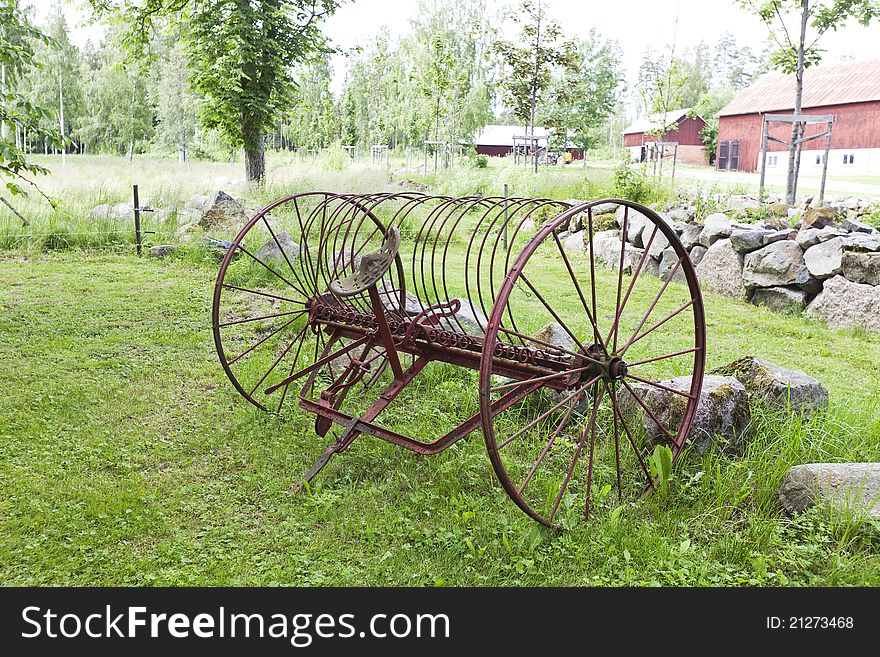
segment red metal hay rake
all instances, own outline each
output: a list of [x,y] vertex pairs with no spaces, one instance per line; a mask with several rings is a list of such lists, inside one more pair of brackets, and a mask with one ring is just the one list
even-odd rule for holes
[[[297,406],[315,415],[315,433],[323,437],[334,428],[332,441],[293,489],[312,479],[334,455],[343,452],[364,433],[421,454],[436,454],[481,427],[493,468],[508,495],[528,515],[547,526],[566,526],[607,496],[612,487],[637,492],[654,485],[648,456],[659,439],[669,445],[675,459],[682,452],[696,408],[704,368],[705,330],[702,302],[694,269],[673,228],[650,209],[624,200],[602,200],[575,206],[547,199],[430,196],[414,193],[352,195],[318,192],[288,196],[264,208],[238,233],[220,267],[214,293],[213,331],[220,362],[236,389],[255,406],[278,413]],[[644,272],[655,263],[648,254],[662,245],[675,262],[665,282]],[[663,414],[652,409],[646,398],[656,390],[675,393]],[[663,379],[692,375],[689,391],[673,390]],[[453,424],[434,437],[435,417]],[[473,390],[479,395],[464,393],[455,401],[445,388]],[[637,226],[642,250],[626,242]],[[417,427],[420,439],[405,435],[400,427]],[[616,215],[620,236],[605,230]]]

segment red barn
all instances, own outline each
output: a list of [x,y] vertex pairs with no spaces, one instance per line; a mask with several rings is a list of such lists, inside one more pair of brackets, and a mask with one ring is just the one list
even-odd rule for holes
[[[678,142],[677,161],[694,164],[707,164],[707,157],[700,133],[707,123],[700,116],[691,116],[691,107],[670,111],[667,115],[667,124],[677,123],[677,129],[667,132],[664,142]],[[644,161],[652,145],[660,140],[658,132],[662,127],[662,120],[657,117],[648,117],[636,121],[623,131],[624,145],[629,149],[632,159],[636,161]]]
[[[880,59],[808,68],[804,73],[803,114],[834,116],[827,171],[833,175],[880,175]],[[717,169],[726,170],[757,171],[760,167],[763,114],[792,114],[795,94],[795,76],[769,72],[757,79],[752,85],[738,93],[719,113]],[[820,174],[823,166],[825,138],[804,142],[801,158],[801,172]],[[788,152],[784,145],[768,141],[767,173],[787,171]],[[791,124],[769,123],[769,135],[790,141]],[[806,125],[806,135],[825,133],[827,123]]]

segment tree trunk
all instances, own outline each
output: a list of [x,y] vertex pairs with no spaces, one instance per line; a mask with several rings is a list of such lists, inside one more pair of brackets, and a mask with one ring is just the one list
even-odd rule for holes
[[243,140],[246,178],[247,182],[255,182],[262,185],[265,175],[265,156],[261,130],[251,125],[245,125],[243,132]]
[[[801,144],[797,143],[803,134],[804,128],[803,123],[796,122],[792,123],[791,141],[789,148],[789,155],[786,190],[786,202],[793,206],[796,201],[797,181],[799,169]],[[797,53],[797,67],[795,72],[796,86],[796,93],[794,115],[800,115],[802,110],[803,80],[804,69],[806,32],[809,18],[809,0],[801,0],[802,11],[800,36]]]
[[[6,91],[6,71],[5,62],[0,65],[0,94],[5,97]],[[7,125],[5,121],[0,124],[0,138],[6,141],[7,131]]]
[[[65,137],[64,104],[63,95],[63,86],[61,78],[59,76],[59,92],[60,114],[60,129],[62,141]],[[66,165],[66,145],[63,140],[61,145],[62,161],[62,166]]]

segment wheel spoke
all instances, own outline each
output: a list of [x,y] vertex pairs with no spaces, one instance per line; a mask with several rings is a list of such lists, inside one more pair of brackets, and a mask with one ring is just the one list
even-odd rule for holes
[[269,394],[304,375],[321,368],[328,363],[338,357],[373,339],[374,334],[368,334],[331,353],[322,357],[309,366],[289,376],[284,380],[266,389],[265,394]]
[[263,261],[244,247],[239,244],[238,249],[243,252],[256,262],[262,266],[276,277],[301,294],[306,297],[309,295],[306,292],[292,283],[273,268],[268,265]]
[[241,353],[231,360],[227,360],[227,364],[231,365],[240,360],[241,358],[250,353],[258,346],[284,329],[294,322],[296,318],[293,318],[285,323],[281,326],[265,336],[255,343],[245,351]]
[[540,382],[585,371],[592,368],[594,366],[587,366],[583,367],[534,378],[530,379],[514,381],[496,386],[490,388],[490,392],[496,392],[500,390],[526,383]]
[[635,366],[666,359],[675,357],[689,353],[691,353],[702,350],[701,346],[692,348],[664,355],[650,358],[644,360],[633,362],[628,362],[627,365],[630,369]]
[[225,288],[249,293],[292,303],[297,305],[306,306],[304,302],[269,293],[233,285],[224,283],[222,286]]
[[617,405],[616,388],[616,382],[612,382],[610,388],[604,380],[603,385],[608,393],[610,398],[613,409],[612,415],[613,423],[613,430],[615,449],[615,459],[616,475],[618,495],[618,500],[621,500],[622,496],[621,471],[620,452],[619,435],[618,420],[616,410]]
[[674,439],[666,428],[656,417],[656,416],[646,404],[642,398],[637,394],[624,379],[622,383],[637,402],[645,411],[653,422],[667,438],[669,440],[678,446],[678,442]]
[[631,374],[627,374],[627,378],[635,380],[645,384],[650,385],[681,396],[691,399],[696,399],[694,395],[648,380]]
[[625,352],[626,348],[633,342],[635,337],[644,325],[667,288],[671,281],[675,273],[681,264],[682,261],[680,257],[679,260],[671,271],[668,278],[661,287],[639,324],[633,333],[630,339],[625,346],[621,349],[621,353]]
[[516,432],[511,436],[498,445],[498,451],[505,447],[518,437],[536,425],[563,405],[568,401],[578,396],[590,386],[594,384],[602,376],[600,375],[591,380],[586,384],[564,398],[548,410],[533,420],[527,425]]
[[293,345],[304,333],[307,330],[308,326],[304,326],[294,337],[288,345],[275,360],[270,368],[254,386],[247,395],[252,396],[258,387],[262,384],[275,368],[278,364],[287,354],[293,346]]
[[300,290],[306,297],[307,295],[304,290],[307,286],[303,282],[297,273],[289,259],[287,253],[282,247],[268,220],[264,214],[262,218],[272,238],[282,255],[289,268],[291,273],[297,281],[302,287]]
[[530,471],[518,489],[517,493],[521,496],[529,482],[552,447],[556,439],[560,434],[563,428],[568,421],[578,402],[577,399],[573,399],[565,414],[538,457]]
[[603,392],[595,396],[592,414],[579,442],[570,466],[567,472],[552,510],[549,516],[548,520],[552,522],[569,483],[575,467],[579,459],[588,432],[594,424],[598,410],[599,403],[604,393]]
[[604,345],[600,337],[596,321],[589,309],[588,305],[574,272],[567,255],[558,238],[554,231],[552,235],[571,279],[574,284],[583,307],[592,326],[594,333],[594,339],[597,344]]
[[[292,362],[288,377],[292,375],[298,363],[302,348],[305,340],[301,338]],[[290,382],[288,381],[285,385],[280,398],[276,413],[280,413],[283,403],[289,388]],[[316,337],[315,345],[317,350],[318,341]],[[318,332],[317,336],[321,336]]]
[[635,441],[627,424],[616,403],[614,403],[613,406],[615,416],[620,420],[621,425],[628,440],[631,445],[639,463],[647,479],[649,486],[653,486],[653,481],[648,468],[644,461],[642,454]]
[[656,224],[651,236],[634,271],[626,292],[622,300],[618,305],[614,323],[606,339],[606,344],[610,339],[613,331],[616,339],[619,328],[619,323],[626,305],[637,280],[649,255],[650,247],[656,235],[658,228]]
[[[611,329],[614,335],[612,350],[616,352],[618,339],[617,320],[621,303],[622,283],[626,245],[627,241],[628,219],[629,206],[624,206],[624,217],[621,235],[621,249],[618,275],[617,288],[615,321]],[[609,341],[606,337],[606,343]]]
[[596,321],[598,320],[596,294],[595,277],[595,257],[593,239],[594,236],[593,231],[592,210],[591,206],[588,210],[588,236],[589,234],[590,268],[591,296],[593,316]]
[[676,316],[695,303],[697,299],[691,299],[649,329],[640,334],[639,336],[631,339],[621,351],[622,356],[630,346],[636,342],[637,342]]
[[559,316],[544,299],[543,297],[530,282],[523,272],[520,275],[521,278],[538,298],[556,320],[582,350],[586,352],[587,350],[577,337]]
[[292,315],[298,316],[308,312],[308,310],[305,309],[301,310],[284,312],[261,316],[226,322],[219,323],[219,327],[223,328],[225,327],[268,319]]

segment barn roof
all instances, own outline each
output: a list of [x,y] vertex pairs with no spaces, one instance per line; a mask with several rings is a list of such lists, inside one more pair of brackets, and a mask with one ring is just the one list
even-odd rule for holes
[[[656,115],[652,115],[638,119],[623,131],[623,135],[630,134],[637,134],[663,131],[662,117]],[[667,125],[681,121],[691,112],[691,108],[681,108],[683,109],[670,110],[667,114]]]
[[[806,108],[880,100],[880,59],[808,68],[805,72],[802,107]],[[767,73],[758,78],[753,84],[739,92],[728,104],[719,111],[719,116],[790,110],[794,107],[795,79],[793,74]]]
[[[522,126],[514,125],[506,125],[490,124],[483,127],[474,140],[474,144],[480,146],[506,146],[513,147],[513,136],[522,136],[526,134],[527,128]],[[545,127],[535,126],[534,133],[536,137],[547,137],[549,134],[549,129]]]

